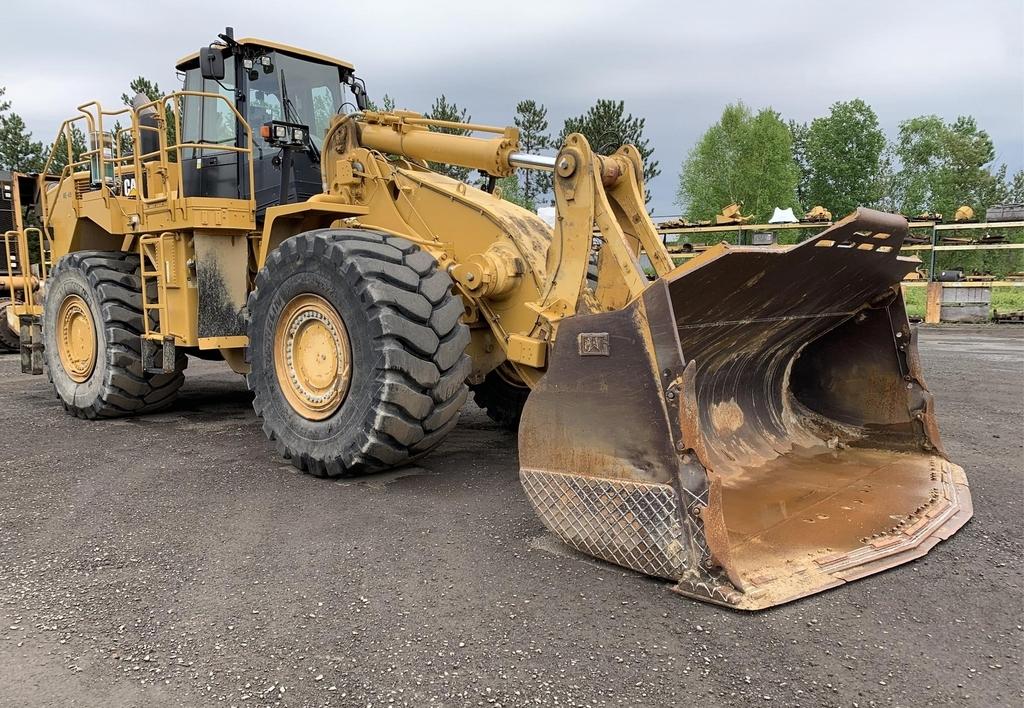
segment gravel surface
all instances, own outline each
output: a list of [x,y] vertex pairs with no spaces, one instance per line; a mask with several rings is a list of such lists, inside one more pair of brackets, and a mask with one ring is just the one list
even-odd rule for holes
[[969,474],[977,516],[961,532],[917,562],[766,612],[745,615],[671,594],[668,584],[576,555],[559,544],[536,519],[518,486],[515,441],[469,405],[456,432],[422,466],[357,480],[334,482],[303,476],[275,457],[253,416],[244,383],[219,364],[192,361],[183,397],[172,411],[142,419],[84,423],[64,415],[44,378],[22,376],[15,356],[0,356],[0,421],[9,433],[0,453],[0,706],[137,706],[646,705],[1022,705],[1022,613],[1024,327],[923,329],[922,350],[948,452]]

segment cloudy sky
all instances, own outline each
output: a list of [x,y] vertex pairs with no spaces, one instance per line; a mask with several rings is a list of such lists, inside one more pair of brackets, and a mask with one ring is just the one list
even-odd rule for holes
[[530,97],[547,105],[555,133],[566,116],[582,112],[598,98],[622,99],[631,113],[643,117],[663,173],[651,183],[656,215],[673,214],[679,166],[696,139],[719,115],[725,103],[741,99],[754,108],[771,106],[788,118],[805,121],[825,113],[832,102],[860,97],[872,105],[890,136],[905,117],[933,113],[948,119],[970,113],[994,139],[998,159],[1013,171],[1024,167],[1024,0],[971,3],[940,0],[828,2],[582,2],[574,0],[523,1],[516,3],[423,2],[266,2],[219,0],[162,3],[54,1],[9,3],[0,26],[4,60],[0,66],[0,83],[37,138],[47,141],[76,104],[95,97],[114,106],[132,78],[141,74],[158,81],[164,91],[176,86],[174,60],[208,43],[227,24],[240,36],[257,36],[306,47],[352,61],[375,99],[388,92],[404,107],[425,111],[441,92],[469,109],[475,122],[510,123],[517,100]]

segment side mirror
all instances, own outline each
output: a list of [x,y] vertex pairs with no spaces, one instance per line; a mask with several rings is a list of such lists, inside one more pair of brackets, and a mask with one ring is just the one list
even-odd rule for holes
[[357,107],[360,111],[366,111],[369,107],[369,103],[365,87],[359,79],[354,79],[351,85],[351,90],[356,101]]
[[204,47],[200,49],[199,60],[202,79],[219,81],[225,79],[225,69],[224,56],[221,50],[211,47]]

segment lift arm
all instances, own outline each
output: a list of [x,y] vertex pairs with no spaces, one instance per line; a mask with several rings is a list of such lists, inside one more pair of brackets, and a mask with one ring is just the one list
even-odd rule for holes
[[[510,176],[517,169],[554,171],[554,188],[557,217],[547,258],[548,267],[540,301],[532,306],[553,329],[560,320],[579,311],[603,311],[619,309],[646,289],[649,281],[640,262],[641,252],[647,255],[655,276],[665,276],[674,266],[645,209],[642,159],[634,146],[624,146],[611,156],[595,155],[583,134],[571,134],[556,157],[519,152],[518,129],[432,120],[410,112],[379,113],[366,112],[344,117],[334,125],[324,144],[331,143],[333,133],[340,132],[338,145],[342,150],[360,147],[421,162],[438,162],[482,171],[494,177]],[[598,288],[591,294],[586,291],[588,267],[596,250],[598,263]],[[442,132],[437,129],[458,129],[495,135],[487,138]]]

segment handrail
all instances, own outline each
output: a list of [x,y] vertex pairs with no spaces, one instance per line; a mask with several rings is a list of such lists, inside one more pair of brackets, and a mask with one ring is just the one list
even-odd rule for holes
[[[229,98],[219,93],[182,90],[173,92],[135,107],[127,107],[106,111],[98,101],[89,101],[77,106],[79,114],[63,121],[58,129],[58,142],[61,136],[65,138],[66,163],[58,177],[58,183],[85,171],[95,172],[99,189],[105,198],[117,196],[106,178],[108,171],[116,177],[119,170],[130,166],[136,174],[136,197],[143,206],[168,201],[173,186],[167,184],[167,193],[157,197],[148,197],[148,186],[142,178],[144,161],[156,160],[166,166],[172,153],[179,164],[183,162],[183,150],[230,152],[248,155],[248,201],[251,209],[255,209],[253,150],[253,131]],[[241,125],[245,135],[244,146],[182,141],[182,114],[185,98],[222,100],[232,113],[237,125]],[[157,132],[158,150],[139,153],[143,131]],[[131,116],[131,125],[108,132],[104,130],[104,120],[124,115]],[[88,148],[74,159],[74,133],[83,129]],[[53,218],[44,191],[42,195],[43,227],[52,227]],[[155,112],[156,126],[142,125],[138,117],[149,108]],[[49,175],[58,152],[52,150],[41,173]],[[185,195],[182,171],[177,170],[177,195]],[[173,144],[167,141],[168,121],[173,125],[175,137]],[[131,154],[123,154],[125,134],[130,135]],[[113,145],[107,143],[108,136]]]
[[39,276],[41,281],[45,281],[49,275],[48,266],[47,255],[52,253],[52,240],[47,232],[43,229],[36,227],[28,227],[24,229],[26,249],[30,232],[35,232],[37,236],[39,248]]
[[[58,130],[58,141],[62,134],[65,139],[65,144],[68,160],[58,177],[58,184],[74,173],[74,168],[87,165],[89,160],[75,160],[73,153],[73,131],[68,130],[76,122],[84,119],[82,115],[64,120]],[[50,174],[50,168],[57,153],[55,150],[51,150],[47,160],[40,174],[45,175]],[[47,210],[44,198],[43,202],[44,214],[44,223],[47,223]],[[57,141],[53,141],[55,146]]]
[[[142,104],[133,110],[133,125],[135,146],[141,145],[141,129],[158,130],[160,145],[158,151],[144,154],[136,154],[135,162],[137,174],[141,174],[143,158],[158,156],[162,158],[169,155],[172,148],[180,165],[183,161],[182,151],[186,149],[207,150],[216,150],[222,152],[234,152],[249,155],[248,168],[249,201],[251,208],[255,209],[254,176],[252,138],[252,129],[242,117],[233,103],[220,93],[198,91],[181,90],[166,95],[158,99]],[[247,148],[235,145],[213,145],[205,143],[179,142],[182,134],[181,114],[183,99],[188,97],[219,100],[224,102],[235,117],[236,125],[241,125],[245,132]],[[156,114],[157,127],[142,126],[137,117],[147,108],[153,108]],[[171,101],[171,116],[175,132],[175,142],[172,146],[167,143],[166,122],[167,102]],[[178,195],[184,195],[184,180],[182,170],[178,169],[177,174]],[[151,199],[140,192],[140,200],[145,204],[165,201],[166,197]]]
[[[76,168],[91,167],[91,157],[99,155],[99,173],[101,177],[105,174],[105,164],[102,141],[98,149],[89,149],[82,152],[76,161],[74,154],[74,131],[78,129],[75,123],[84,122],[86,126],[85,139],[90,141],[98,123],[101,129],[103,115],[114,116],[128,113],[128,108],[112,111],[104,111],[96,100],[76,106],[81,114],[64,120],[58,130],[58,141],[63,135],[67,161],[58,178],[58,184],[71,177],[77,172]],[[52,216],[46,197],[45,190],[41,190],[40,200],[42,207],[43,227],[52,227]],[[52,149],[40,174],[49,175],[55,157],[59,154]],[[85,109],[95,105],[98,110],[98,116],[94,116]],[[109,186],[101,179],[101,188],[110,191]]]
[[[28,246],[27,235],[29,231],[39,231],[34,228],[19,230],[8,230],[3,235],[4,249],[6,258],[7,272],[4,277],[12,304],[19,302],[16,294],[19,290],[16,283],[20,282],[20,291],[22,294],[23,304],[30,309],[35,307],[34,296],[34,287],[38,282],[31,272],[31,264],[30,259],[26,260],[23,255],[28,253]],[[12,255],[16,255],[16,261],[20,272],[17,276],[13,273],[12,264]],[[12,235],[16,240],[16,249],[12,254],[11,245]],[[40,273],[44,272],[41,267]]]
[[[85,119],[89,128],[88,137],[91,141],[93,134],[106,135],[103,123],[104,116],[112,117],[130,114],[131,108],[127,107],[112,111],[104,110],[99,101],[93,100],[76,107]],[[106,174],[102,168],[105,161],[103,157],[104,144],[101,140],[96,148],[85,150],[81,155],[91,157],[97,154],[100,158],[101,168],[100,175]],[[90,111],[95,107],[95,114]],[[114,134],[110,133],[112,140]]]
[[[15,295],[14,278],[12,263],[12,254],[10,246],[10,239],[11,235],[18,236],[19,231],[9,230],[4,233],[3,237],[6,255],[6,274],[5,278],[12,303],[16,301]],[[19,268],[21,266],[19,258]]]

